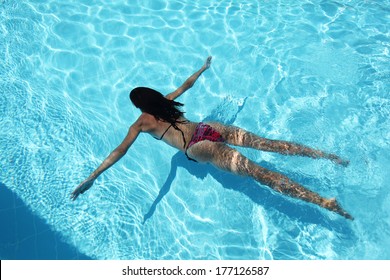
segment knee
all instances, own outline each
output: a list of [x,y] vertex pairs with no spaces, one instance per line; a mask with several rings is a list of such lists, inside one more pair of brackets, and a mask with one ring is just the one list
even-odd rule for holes
[[247,175],[248,171],[248,160],[237,151],[235,150],[231,150],[225,153],[216,153],[214,154],[212,159],[212,163],[221,169],[240,175]]

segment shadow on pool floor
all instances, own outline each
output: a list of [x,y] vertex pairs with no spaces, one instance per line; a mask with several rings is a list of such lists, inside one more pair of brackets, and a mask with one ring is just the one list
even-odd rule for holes
[[0,223],[2,228],[0,232],[0,259],[17,260],[85,260],[91,258],[81,253],[74,247],[64,242],[59,234],[53,231],[46,222],[32,212],[17,195],[12,192],[2,183],[0,183]]
[[[211,165],[199,164],[187,160],[183,153],[179,152],[172,157],[171,164],[171,170],[166,180],[154,202],[151,206],[148,212],[144,216],[143,224],[152,217],[158,205],[163,198],[170,190],[172,183],[176,176],[177,170],[180,167],[185,169],[193,176],[202,179],[209,175],[213,177],[217,181],[225,188],[234,190],[242,193],[249,197],[253,202],[264,207],[265,211],[273,209],[285,214],[291,218],[304,223],[317,224],[321,225],[346,236],[351,236],[352,232],[346,220],[340,216],[338,219],[328,219],[325,210],[313,204],[306,203],[296,199],[291,199],[284,195],[273,193],[269,188],[262,186],[253,179],[239,176],[219,170]],[[317,179],[298,178],[296,174],[284,173],[289,177],[294,180],[309,186],[314,185],[319,185],[320,181]],[[261,162],[260,165],[270,170],[277,171],[274,166],[266,162]]]

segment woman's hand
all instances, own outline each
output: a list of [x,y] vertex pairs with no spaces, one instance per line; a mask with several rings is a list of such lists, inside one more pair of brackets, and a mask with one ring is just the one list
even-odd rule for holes
[[82,194],[90,188],[91,188],[95,180],[96,179],[90,178],[89,178],[84,181],[72,192],[71,197],[71,198],[73,201],[76,200],[79,195]]
[[186,91],[191,88],[202,73],[210,67],[212,56],[209,56],[206,60],[204,64],[198,71],[193,74],[178,88],[173,92],[165,96],[166,98],[170,100],[174,100],[181,95]]
[[209,56],[206,60],[206,61],[203,67],[202,66],[203,70],[206,70],[210,67],[211,63],[212,56]]

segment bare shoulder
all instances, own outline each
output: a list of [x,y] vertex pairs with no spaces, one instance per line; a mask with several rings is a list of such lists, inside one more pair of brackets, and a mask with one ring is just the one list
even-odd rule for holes
[[134,127],[134,129],[138,129],[141,132],[148,132],[156,128],[157,124],[157,122],[154,116],[151,115],[146,113],[142,113],[138,119],[133,123],[132,127]]

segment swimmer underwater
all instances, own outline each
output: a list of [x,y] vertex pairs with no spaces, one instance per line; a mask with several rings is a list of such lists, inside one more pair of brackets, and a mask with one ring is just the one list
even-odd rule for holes
[[328,159],[337,164],[346,166],[350,163],[333,154],[328,153],[291,142],[263,138],[238,127],[225,125],[216,122],[198,123],[187,120],[179,109],[183,104],[175,101],[179,96],[192,87],[201,74],[210,67],[212,57],[210,55],[202,67],[185,81],[179,88],[165,96],[155,90],[144,87],[134,88],[130,93],[130,99],[134,106],[141,110],[141,115],[130,127],[126,136],[120,145],[114,149],[95,171],[75,189],[71,195],[72,200],[77,199],[79,195],[91,188],[94,182],[102,173],[113,165],[125,155],[140,133],[147,133],[185,153],[188,159],[203,163],[210,163],[219,169],[243,176],[248,176],[280,193],[312,203],[336,213],[348,219],[354,220],[352,216],[340,207],[335,198],[327,199],[295,182],[286,176],[262,167],[249,159],[230,146],[246,147],[268,152],[274,152],[286,155],[294,155],[310,157],[316,159],[321,158]]

